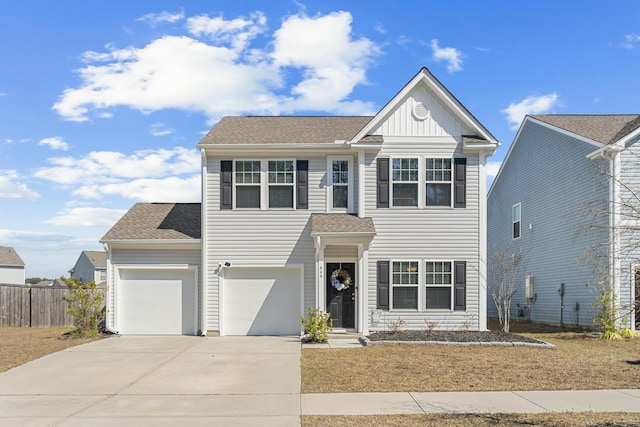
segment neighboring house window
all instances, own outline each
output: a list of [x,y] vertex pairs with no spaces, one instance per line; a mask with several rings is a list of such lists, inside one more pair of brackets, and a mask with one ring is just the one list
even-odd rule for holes
[[418,309],[418,286],[419,280],[418,261],[394,261],[392,264],[392,278],[391,282],[392,294],[392,309]]
[[394,158],[392,161],[392,179],[393,185],[392,190],[393,194],[392,201],[394,206],[418,206],[418,179],[419,175],[418,168],[418,158]]
[[106,270],[99,270],[98,273],[99,277],[99,281],[101,282],[106,281]]
[[348,211],[352,210],[353,198],[352,191],[352,181],[353,179],[351,165],[351,160],[344,158],[328,158],[328,184],[327,188],[328,206],[329,210],[337,210]]
[[235,194],[236,208],[260,208],[260,200],[261,166],[260,161],[235,161]]
[[426,262],[426,309],[451,309],[451,299],[453,284],[452,262],[431,262]]
[[427,158],[425,166],[426,178],[426,206],[445,206],[450,207],[452,198],[452,164],[451,159],[445,158]]
[[521,204],[519,203],[512,207],[512,235],[513,239],[520,238],[521,234]]
[[293,208],[294,204],[294,161],[290,160],[278,160],[276,161],[268,161],[268,186],[269,208]]

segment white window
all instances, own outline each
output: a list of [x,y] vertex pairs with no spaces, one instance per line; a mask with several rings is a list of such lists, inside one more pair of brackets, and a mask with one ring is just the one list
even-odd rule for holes
[[512,238],[515,239],[520,238],[521,234],[521,204],[519,203],[512,207]]
[[426,296],[426,309],[451,309],[451,305],[453,288],[453,279],[452,262],[446,261],[428,261],[425,268]]
[[269,208],[293,208],[294,204],[294,183],[295,165],[293,160],[275,160],[273,161],[268,161],[268,188]]
[[416,261],[393,261],[392,266],[391,283],[392,309],[409,309],[418,310],[418,305],[419,273],[418,269],[419,263]]
[[419,176],[418,163],[418,158],[392,158],[392,196],[393,206],[418,206],[418,184]]
[[261,161],[235,161],[235,194],[236,208],[261,208]]
[[327,204],[328,210],[334,210],[348,212],[353,211],[353,183],[352,160],[349,158],[329,158],[327,162]]
[[452,198],[452,162],[450,158],[427,158],[425,163],[426,199],[426,206],[445,206],[450,207]]

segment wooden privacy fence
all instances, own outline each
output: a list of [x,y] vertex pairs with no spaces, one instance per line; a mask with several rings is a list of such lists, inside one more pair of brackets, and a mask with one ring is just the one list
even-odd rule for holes
[[[74,326],[74,318],[67,313],[68,305],[62,296],[70,294],[69,288],[39,287],[33,287],[17,285],[0,285],[0,326],[45,327],[57,327]],[[105,289],[101,289],[104,295]]]

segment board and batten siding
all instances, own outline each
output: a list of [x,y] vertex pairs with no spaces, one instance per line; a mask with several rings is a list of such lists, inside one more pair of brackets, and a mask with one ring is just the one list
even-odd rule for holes
[[[202,276],[201,271],[201,251],[196,249],[185,249],[181,250],[173,249],[151,249],[147,248],[134,249],[112,248],[110,258],[108,254],[107,263],[107,268],[110,270],[107,297],[107,325],[113,326],[115,321],[114,317],[115,297],[113,290],[116,270],[120,265],[147,265],[186,264],[192,266],[197,266],[198,270],[196,285],[197,308],[201,307],[202,296],[201,293],[202,286],[201,285]],[[197,324],[201,326],[201,310],[197,309]]]
[[[400,318],[405,329],[425,329],[428,322],[437,329],[478,329],[480,317],[479,308],[479,244],[480,240],[479,193],[479,159],[477,155],[464,155],[461,151],[462,143],[452,137],[422,138],[385,143],[380,153],[367,155],[365,172],[366,216],[373,217],[377,234],[369,248],[368,283],[368,307],[370,311],[380,313],[379,322],[370,324],[370,331],[389,329]],[[466,208],[458,209],[451,208],[403,207],[376,208],[377,157],[404,157],[425,157],[463,157],[467,159],[466,180]],[[396,310],[377,312],[376,305],[377,261],[421,261],[420,271],[424,271],[424,261],[467,261],[466,274],[466,311],[438,310],[420,310],[416,311]]]
[[[585,157],[599,147],[555,131],[529,120],[524,125],[490,191],[488,198],[488,317],[497,317],[497,311],[491,296],[492,253],[503,248],[520,249],[526,254],[526,274],[533,276],[535,299],[530,304],[530,319],[537,322],[560,323],[561,311],[561,299],[557,290],[561,283],[565,283],[564,308],[562,312],[563,323],[587,325],[592,323],[593,313],[591,303],[594,299],[593,293],[587,288],[586,283],[595,284],[592,261],[588,258],[595,247],[608,241],[607,218],[594,219],[592,223],[601,226],[584,233],[589,221],[583,208],[608,197],[608,181],[597,170],[595,161]],[[523,308],[527,307],[524,279],[512,300],[511,319],[518,319],[518,304]],[[521,203],[521,238],[512,239],[512,206]]]

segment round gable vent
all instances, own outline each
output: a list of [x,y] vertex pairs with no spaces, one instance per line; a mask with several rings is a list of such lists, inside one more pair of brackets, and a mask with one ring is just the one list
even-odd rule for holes
[[420,120],[424,120],[428,118],[430,114],[430,112],[428,108],[421,102],[417,102],[414,106],[413,110],[413,114],[416,119]]

